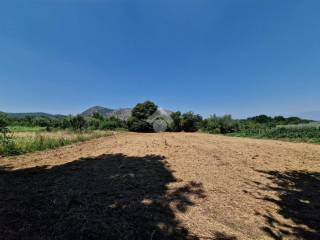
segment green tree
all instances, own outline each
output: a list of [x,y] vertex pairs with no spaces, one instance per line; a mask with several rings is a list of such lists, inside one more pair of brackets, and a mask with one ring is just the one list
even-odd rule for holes
[[141,132],[153,132],[153,128],[151,124],[147,121],[148,118],[157,111],[158,107],[153,102],[149,101],[145,101],[144,103],[139,103],[134,107],[132,111],[132,115],[128,120],[128,127],[130,131]]
[[50,118],[46,117],[37,117],[33,119],[33,125],[36,126],[45,127],[47,131],[51,131],[51,130],[53,126],[53,124]]
[[182,115],[180,111],[176,111],[178,112],[173,112],[171,115],[171,117],[173,121],[171,125],[170,126],[170,131],[177,132],[181,132],[182,130]]
[[260,124],[265,124],[272,123],[273,120],[272,117],[270,117],[266,115],[260,115],[250,118],[247,119],[250,120]]
[[7,146],[11,141],[11,137],[8,136],[8,133],[10,133],[10,131],[8,127],[9,123],[9,119],[8,119],[6,114],[4,114],[0,113],[0,143],[1,145],[5,145]]
[[152,125],[148,122],[145,120],[139,119],[135,117],[131,117],[128,121],[128,128],[130,131],[137,132],[152,132],[154,131]]
[[113,130],[121,128],[127,128],[127,126],[125,122],[126,121],[123,121],[115,117],[109,117],[111,118],[107,118],[102,122],[101,129],[108,130]]
[[181,127],[182,125],[182,130],[186,132],[195,132],[199,130],[202,122],[202,117],[199,115],[197,115],[192,112],[188,112],[182,115]]
[[153,114],[157,111],[158,108],[156,104],[150,101],[146,101],[143,103],[139,103],[133,108],[132,113],[132,117],[134,117],[138,119],[146,120],[147,119]]
[[94,118],[102,121],[104,118],[101,113],[97,112],[95,112],[94,114],[93,112],[92,118]]
[[71,127],[75,130],[77,130],[81,132],[85,129],[87,125],[87,121],[86,120],[83,116],[79,115],[78,115],[74,117],[73,116],[70,120],[70,123]]
[[9,121],[7,115],[3,113],[0,113],[0,128],[5,127],[7,127],[9,123]]

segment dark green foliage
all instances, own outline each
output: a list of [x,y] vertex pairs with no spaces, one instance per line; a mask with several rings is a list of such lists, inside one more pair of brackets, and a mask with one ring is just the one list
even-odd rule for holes
[[95,112],[94,114],[93,112],[92,118],[94,118],[101,121],[105,119],[104,118],[99,112]]
[[128,121],[128,127],[130,131],[137,132],[152,132],[154,131],[152,125],[145,120],[139,119],[135,117],[130,117]]
[[263,128],[267,128],[274,127],[278,125],[279,125],[300,124],[312,122],[312,121],[307,120],[298,118],[299,117],[292,117],[286,118],[282,116],[277,116],[273,118],[266,115],[261,115],[253,117],[241,121],[245,124],[252,123],[256,124],[256,127]]
[[127,127],[127,125],[125,121],[119,119],[114,117],[109,117],[111,118],[107,118],[102,121],[99,129],[104,130],[111,130],[122,129],[126,129]]
[[[0,131],[5,132],[5,128],[9,125],[11,129],[16,129],[20,127],[32,128],[36,127],[40,128],[39,131],[57,129],[73,129],[78,131],[82,131],[87,128],[91,130],[105,130],[128,129],[137,132],[153,132],[154,119],[161,121],[152,115],[156,112],[158,108],[156,104],[150,101],[146,101],[136,105],[132,111],[132,115],[127,122],[114,117],[109,118],[105,118],[100,110],[111,111],[110,109],[102,109],[99,107],[95,107],[89,111],[87,117],[82,116],[65,116],[37,114],[31,115],[24,115],[18,118],[9,118],[0,112]],[[238,133],[238,135],[244,135],[253,136],[257,135],[261,136],[262,133],[266,133],[270,136],[280,135],[280,130],[273,130],[280,125],[293,125],[309,123],[313,121],[301,119],[297,117],[291,117],[287,118],[282,116],[271,117],[266,115],[261,115],[241,120],[235,120],[229,115],[218,117],[214,115],[204,120],[200,115],[189,112],[182,114],[180,111],[171,113],[172,122],[169,121],[168,131],[177,132],[183,131],[188,132],[194,132],[200,129],[205,132],[223,134]],[[290,131],[296,136],[298,130],[293,131],[289,130],[281,130],[284,131]],[[311,136],[312,134],[307,133],[306,136]]]
[[177,111],[178,112],[173,112],[171,115],[171,117],[173,121],[169,128],[170,131],[177,132],[181,132],[182,130],[182,116],[181,112]]
[[33,119],[33,123],[32,125],[34,126],[45,127],[47,131],[51,131],[51,130],[54,126],[54,120],[47,117],[37,117]]
[[96,118],[91,117],[93,118],[86,118],[88,127],[90,128],[88,129],[95,130],[101,129],[102,123],[104,121]]
[[82,131],[86,128],[87,124],[87,123],[86,119],[82,116],[81,115],[77,115],[77,116],[71,118],[70,120],[70,124],[73,129],[81,132]]
[[273,121],[272,117],[270,117],[266,115],[258,115],[260,116],[251,117],[253,118],[248,118],[247,120],[262,124],[272,123],[271,122]]
[[286,118],[282,116],[275,116],[273,120],[277,123],[280,124],[285,124],[286,122]]
[[203,122],[202,128],[203,126],[204,131],[211,133],[221,133],[223,134],[235,132],[239,130],[239,122],[236,120],[232,119],[231,115],[226,115],[222,117],[217,117],[215,114],[207,119],[206,118]]
[[309,123],[313,121],[306,120],[296,117],[290,117],[288,118],[287,118],[285,123],[286,125],[289,124],[300,124]]
[[152,126],[147,120],[150,116],[156,112],[158,107],[154,103],[150,101],[145,101],[147,102],[137,104],[133,109],[132,112],[132,116],[129,118],[128,123],[128,127],[130,131],[139,132],[153,132],[153,128]]
[[61,120],[60,121],[58,124],[57,128],[68,129],[66,128],[71,128],[71,121],[70,121],[72,117],[71,116],[67,116],[69,117],[66,117]]
[[149,101],[145,101],[144,103],[139,103],[133,108],[132,113],[132,117],[137,118],[135,119],[145,120],[147,119],[153,114],[157,111],[158,107],[153,102]]
[[246,137],[262,138],[273,139],[283,139],[302,142],[307,142],[320,143],[320,125],[314,124],[303,124],[299,125],[285,125],[273,128],[259,129],[248,129],[232,134],[233,136]]
[[188,132],[195,132],[199,130],[201,126],[202,121],[202,117],[199,115],[197,115],[192,112],[187,112],[182,115],[181,126],[183,131]]
[[15,153],[14,142],[13,144],[12,138],[13,137],[9,136],[10,131],[8,127],[9,121],[6,115],[1,113],[0,116],[0,154],[7,155],[11,155],[9,154]]
[[9,125],[9,121],[6,114],[0,113],[0,129],[3,128],[7,127]]
[[1,113],[0,116],[0,142],[2,143],[6,143],[9,139],[8,140],[8,135],[7,135],[10,131],[8,127],[9,122],[8,119],[6,115]]

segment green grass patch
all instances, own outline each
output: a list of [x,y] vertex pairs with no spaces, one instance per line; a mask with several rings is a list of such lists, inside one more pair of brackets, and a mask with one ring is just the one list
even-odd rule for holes
[[43,127],[36,127],[20,126],[10,126],[8,127],[11,132],[38,132],[45,131],[45,128]]
[[18,155],[31,152],[53,149],[73,143],[82,142],[96,138],[107,136],[109,136],[113,133],[105,131],[96,131],[81,133],[77,133],[65,131],[63,132],[59,132],[47,134],[45,133],[36,133],[32,135],[28,136],[14,136],[7,141],[0,140],[0,156],[9,156]]
[[297,142],[320,143],[320,129],[319,125],[312,124],[308,125],[304,125],[284,126],[279,126],[275,128],[268,129],[250,130],[243,131],[234,133],[228,134],[229,136],[244,137],[260,138],[265,139],[270,139],[283,140]]

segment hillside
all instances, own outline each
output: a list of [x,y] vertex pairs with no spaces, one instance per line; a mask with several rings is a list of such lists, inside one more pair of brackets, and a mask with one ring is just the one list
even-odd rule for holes
[[99,106],[95,106],[88,109],[81,113],[82,116],[91,116],[95,113],[100,113],[102,116],[107,117],[114,117],[118,118],[122,120],[127,120],[131,115],[131,110],[132,109],[128,108],[112,109]]
[[33,117],[44,117],[55,118],[59,118],[64,117],[64,115],[58,114],[52,114],[41,112],[37,112],[21,113],[12,113],[0,112],[5,114],[10,118],[14,118],[19,119],[24,118],[28,116]]
[[128,120],[131,115],[132,111],[130,108],[121,108],[119,109],[113,110],[113,111],[106,114],[107,117],[115,117],[122,120]]
[[104,116],[105,116],[109,113],[115,110],[99,106],[95,106],[93,107],[92,107],[88,109],[81,113],[81,115],[86,116],[91,116],[95,113],[99,113]]

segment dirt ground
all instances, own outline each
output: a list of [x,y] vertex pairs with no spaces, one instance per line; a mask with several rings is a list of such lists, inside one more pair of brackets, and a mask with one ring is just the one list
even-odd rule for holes
[[264,140],[245,139],[195,133],[172,133],[150,134],[123,133],[65,147],[55,150],[30,154],[12,158],[0,158],[0,239],[186,239],[222,239],[226,240],[249,239],[320,239],[320,145]]

